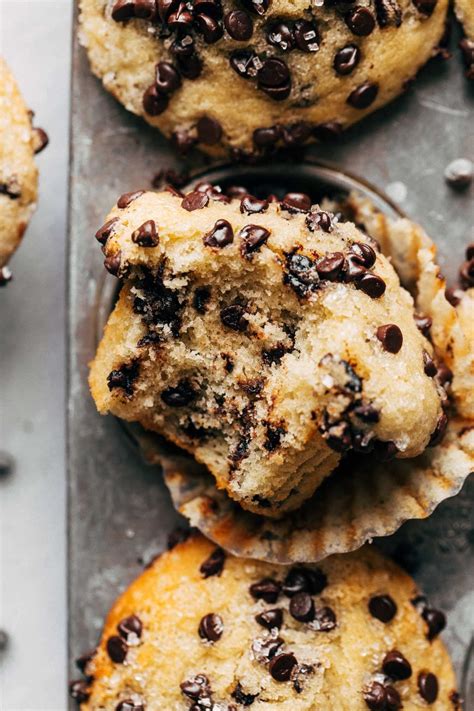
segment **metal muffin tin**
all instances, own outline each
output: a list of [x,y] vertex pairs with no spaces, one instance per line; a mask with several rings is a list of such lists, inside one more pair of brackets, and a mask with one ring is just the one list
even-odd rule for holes
[[[124,110],[91,74],[84,51],[79,47],[76,24],[73,53],[72,127],[70,182],[68,447],[69,505],[69,658],[71,678],[78,675],[72,660],[97,642],[105,615],[114,599],[142,569],[143,563],[165,548],[168,534],[180,521],[157,469],[145,464],[132,438],[116,419],[98,416],[87,386],[88,364],[95,352],[99,332],[112,305],[118,284],[103,271],[100,249],[92,237],[120,193],[149,186],[153,177],[162,168],[182,169],[183,164],[159,133]],[[270,161],[256,168],[215,166],[206,157],[197,155],[185,163],[199,177],[226,184],[248,184],[258,193],[286,189],[307,191],[316,199],[328,190],[345,191],[356,187],[373,199],[380,208],[392,214],[403,213],[422,224],[439,246],[441,264],[447,277],[454,280],[472,224],[472,191],[454,192],[444,183],[443,170],[450,161],[473,153],[472,128],[474,94],[463,77],[460,59],[456,56],[446,63],[436,59],[422,71],[411,91],[349,131],[339,144],[309,147],[286,162]],[[398,533],[377,543],[384,549],[402,560],[433,603],[448,612],[449,625],[444,638],[452,654],[467,709],[474,708],[474,479],[469,479],[458,497],[444,502],[428,520],[406,523]],[[392,200],[382,194],[386,189]]]

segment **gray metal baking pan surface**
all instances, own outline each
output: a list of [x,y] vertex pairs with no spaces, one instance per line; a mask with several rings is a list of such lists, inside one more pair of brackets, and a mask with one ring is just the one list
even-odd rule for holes
[[[114,287],[103,269],[100,250],[92,237],[120,193],[151,186],[152,178],[163,168],[183,169],[183,162],[159,134],[120,106],[91,74],[84,51],[79,45],[76,31],[73,52],[72,139],[70,189],[68,449],[69,505],[69,627],[70,677],[78,676],[72,660],[97,642],[104,616],[115,598],[155,554],[165,548],[168,533],[181,521],[157,470],[145,464],[132,440],[117,420],[98,416],[87,386],[88,364],[96,350],[98,325],[103,321]],[[337,171],[329,170],[331,176],[339,174],[337,187],[350,187],[352,174],[378,187],[372,195],[387,210],[399,209],[423,226],[439,247],[441,265],[448,279],[454,280],[466,244],[471,240],[472,190],[457,192],[445,185],[443,170],[453,159],[473,156],[474,93],[463,76],[460,60],[456,55],[448,62],[435,59],[421,72],[411,91],[349,131],[337,145],[312,146],[291,163],[269,171],[278,188],[306,190],[316,198],[325,179],[324,169],[311,168],[312,163],[330,163]],[[474,708],[473,654],[474,586],[474,479],[469,479],[458,496],[441,504],[430,519],[406,523],[398,533],[380,542],[383,549],[401,559],[434,604],[447,612],[449,624],[444,638],[452,654],[467,708]],[[214,170],[205,156],[195,156],[185,162],[193,170]],[[248,178],[250,168],[239,168],[237,184]],[[378,190],[387,192],[393,205],[378,198]],[[310,167],[294,168],[305,159]]]

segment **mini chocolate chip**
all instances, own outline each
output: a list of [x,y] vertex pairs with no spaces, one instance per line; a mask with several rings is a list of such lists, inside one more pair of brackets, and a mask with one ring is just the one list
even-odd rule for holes
[[317,609],[315,615],[312,625],[314,627],[319,631],[326,632],[332,631],[336,626],[336,616],[332,608],[327,606]]
[[220,316],[222,323],[229,328],[236,331],[245,332],[248,326],[248,322],[245,316],[247,312],[243,305],[235,303],[221,309]]
[[204,245],[216,248],[222,248],[232,243],[234,239],[234,233],[231,225],[227,220],[219,219],[215,224],[211,231],[206,234],[203,238]]
[[377,328],[376,334],[377,338],[381,343],[384,350],[390,353],[395,354],[399,352],[403,343],[403,335],[399,327],[394,324],[387,324]]
[[347,12],[344,18],[347,25],[354,34],[358,36],[367,36],[371,34],[375,27],[375,18],[369,9],[359,6],[357,6]]
[[226,555],[222,548],[217,547],[210,555],[201,565],[199,569],[204,578],[215,576],[220,576],[222,572],[224,567],[225,559]]
[[203,674],[199,674],[187,680],[186,680],[180,684],[180,688],[183,694],[194,701],[198,701],[203,698],[209,697],[211,696],[211,692],[208,678]]
[[132,615],[122,620],[121,620],[117,626],[117,630],[122,638],[128,643],[129,637],[134,635],[138,638],[141,638],[142,632],[143,627],[141,621],[137,615]]
[[283,653],[276,656],[270,661],[269,668],[270,673],[273,678],[274,679],[279,682],[285,682],[290,680],[292,671],[297,664],[297,661],[295,657],[292,653]]
[[267,610],[255,616],[256,621],[262,626],[267,629],[270,630],[275,628],[280,629],[282,625],[283,621],[283,610],[280,608],[275,608]]
[[202,618],[199,625],[198,632],[201,638],[211,642],[216,642],[221,638],[224,628],[222,618],[217,614],[213,613],[209,613]]
[[392,597],[384,594],[384,595],[373,596],[370,600],[368,605],[370,614],[375,618],[384,623],[388,623],[393,619],[397,612],[397,606]]
[[321,593],[323,589],[327,586],[327,579],[325,574],[318,568],[314,569],[298,566],[291,569],[286,576],[282,586],[282,591],[286,596],[291,597],[300,592],[306,592],[315,595]]
[[134,17],[135,11],[135,0],[116,0],[112,8],[111,15],[112,19],[117,22],[123,22],[128,20]]
[[251,195],[247,195],[242,198],[240,206],[240,212],[249,214],[265,212],[268,208],[269,204],[267,200],[260,200],[255,197]]
[[330,215],[326,212],[322,211],[318,211],[316,212],[311,212],[306,218],[306,225],[311,232],[314,232],[318,228],[322,229],[325,232],[330,232],[332,228],[332,223]]
[[142,247],[148,248],[149,247],[155,247],[159,244],[159,239],[154,220],[148,220],[134,231],[131,236],[132,242]]
[[230,54],[230,66],[243,78],[248,79],[256,77],[258,72],[262,65],[261,61],[253,51],[246,49],[236,50]]
[[431,16],[437,4],[437,0],[412,0],[413,4],[420,13],[427,16]]
[[335,252],[333,253],[328,253],[323,257],[317,260],[316,261],[316,267],[321,280],[338,281],[345,263],[344,255],[340,252]]
[[48,135],[45,130],[39,127],[34,127],[32,131],[33,137],[34,153],[38,154],[47,147],[49,143],[49,139]]
[[155,82],[158,92],[164,94],[170,94],[176,91],[181,86],[181,79],[179,73],[171,63],[167,62],[159,62],[156,66]]
[[303,622],[309,622],[314,619],[315,611],[314,602],[310,595],[306,592],[298,592],[291,598],[289,608],[290,614],[297,620]]
[[415,314],[414,317],[416,325],[425,338],[428,338],[430,334],[430,330],[432,325],[432,320],[429,316],[425,316],[421,314]]
[[373,82],[364,82],[353,90],[349,95],[346,102],[357,109],[364,109],[371,105],[376,98],[379,90],[378,84]]
[[437,637],[443,630],[446,626],[446,616],[442,611],[429,607],[425,607],[422,612],[422,617],[428,625],[428,632],[427,636],[430,642]]
[[263,227],[262,226],[250,224],[245,226],[240,230],[239,235],[241,241],[240,250],[243,257],[247,259],[251,259],[252,254],[260,249],[267,241],[270,236],[270,231]]
[[145,92],[143,96],[142,103],[145,112],[151,116],[157,116],[164,112],[168,106],[169,100],[168,96],[159,92],[156,85],[151,85]]
[[256,129],[253,134],[253,141],[256,146],[263,149],[272,147],[277,143],[281,136],[281,130],[279,126],[270,126],[272,127]]
[[120,250],[116,252],[108,255],[107,255],[104,261],[104,266],[107,271],[113,276],[118,276],[121,268],[121,257],[122,255]]
[[368,708],[372,711],[398,711],[402,706],[400,696],[394,687],[390,686],[385,686],[378,682],[372,682],[368,688],[364,692],[363,696]]
[[195,191],[188,193],[184,198],[181,204],[183,208],[190,212],[199,209],[201,209],[208,205],[209,201],[209,197],[206,193],[195,190]]
[[271,0],[242,0],[242,3],[252,12],[260,16],[264,15],[268,9],[270,5]]
[[297,48],[304,52],[308,53],[317,52],[319,49],[319,37],[317,27],[315,23],[308,20],[296,20],[294,24],[293,31],[294,40]]
[[121,664],[125,661],[128,651],[128,647],[125,641],[121,637],[114,635],[108,638],[106,645],[107,652],[112,662]]
[[245,41],[251,39],[253,32],[253,23],[251,18],[244,10],[234,10],[227,13],[224,18],[224,25],[229,35],[236,41]]
[[257,698],[258,694],[252,694],[244,692],[244,691],[239,681],[230,696],[235,699],[238,703],[246,707],[251,706],[256,698]]
[[424,371],[427,376],[431,377],[435,377],[438,371],[437,367],[434,362],[429,353],[425,350],[423,350],[423,357]]
[[387,653],[382,662],[382,669],[384,674],[394,680],[399,681],[407,679],[412,675],[412,669],[410,664],[406,658],[398,650],[394,650]]
[[75,680],[70,682],[69,687],[69,694],[73,700],[80,704],[87,702],[90,697],[90,692],[88,686],[88,682],[85,680]]
[[138,190],[140,191],[131,192],[121,195],[117,201],[117,207],[123,209],[127,208],[130,204],[144,194],[144,190]]
[[376,261],[376,254],[373,248],[369,245],[365,243],[361,242],[356,242],[351,245],[350,252],[354,261],[360,264],[368,269],[374,265]]
[[189,404],[195,400],[198,395],[188,379],[180,379],[175,387],[170,386],[163,390],[161,394],[161,398],[165,404],[171,407],[183,407]]
[[379,298],[383,295],[386,289],[386,285],[383,279],[375,274],[368,272],[366,272],[355,282],[357,289],[361,290],[370,297],[374,299]]
[[267,34],[267,39],[270,44],[277,47],[284,52],[292,49],[294,45],[294,37],[292,27],[286,22],[280,22],[272,23],[268,29]]
[[272,604],[276,602],[279,596],[281,588],[281,584],[277,581],[271,578],[265,578],[252,584],[249,589],[251,595],[256,599],[263,599],[266,603]]
[[336,72],[340,75],[348,75],[356,68],[359,63],[361,55],[359,48],[355,45],[351,44],[344,47],[337,52],[334,58],[333,65]]
[[429,705],[435,702],[438,696],[438,682],[437,678],[433,673],[427,672],[420,672],[417,679],[418,689],[421,696]]
[[115,707],[115,711],[145,711],[145,706],[139,701],[135,701],[131,699],[127,699],[122,701]]
[[119,218],[115,217],[108,221],[95,233],[95,237],[98,242],[103,245],[107,242],[108,239],[111,235],[113,231],[114,226],[119,222]]
[[[439,416],[436,427],[432,434],[428,444],[429,447],[434,447],[441,443],[445,435],[448,422],[448,418],[444,412]],[[438,613],[442,615],[444,613]]]
[[310,209],[312,204],[311,199],[307,194],[295,192],[287,193],[283,198],[281,202],[281,208],[289,211],[306,212]]
[[214,145],[219,142],[222,137],[222,128],[220,123],[215,119],[208,116],[202,116],[197,123],[197,133],[199,141],[207,145]]

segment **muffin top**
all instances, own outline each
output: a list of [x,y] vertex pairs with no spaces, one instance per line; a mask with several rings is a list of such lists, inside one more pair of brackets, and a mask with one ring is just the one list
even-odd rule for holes
[[157,127],[184,152],[194,145],[214,155],[229,154],[238,160],[264,153],[278,145],[293,146],[317,139],[335,138],[343,129],[402,93],[424,63],[432,56],[444,29],[448,0],[368,0],[354,1],[325,0],[195,0],[187,3],[176,0],[81,0],[81,40],[87,49],[94,73],[101,78],[105,87],[129,109]]
[[369,709],[383,711],[434,709],[441,711],[461,709],[450,659],[438,635],[445,625],[445,615],[429,606],[410,577],[370,547],[345,556],[333,556],[317,566],[282,567],[231,557],[201,536],[195,536],[159,557],[122,595],[109,613],[98,649],[78,661],[88,681],[72,682],[71,691],[84,711],[164,711],[238,711],[244,708],[289,711],[363,711]]

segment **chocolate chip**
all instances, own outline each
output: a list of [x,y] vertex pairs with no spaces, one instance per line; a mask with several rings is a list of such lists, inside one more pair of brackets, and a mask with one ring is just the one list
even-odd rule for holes
[[252,694],[244,692],[244,691],[239,681],[236,687],[232,693],[231,692],[231,697],[235,699],[238,703],[246,707],[252,705],[255,699],[257,698],[258,694]]
[[198,14],[204,14],[214,18],[215,19],[221,19],[222,15],[222,8],[220,2],[217,0],[194,0],[193,5],[193,11]]
[[[429,447],[434,447],[441,443],[445,435],[448,422],[448,418],[444,412],[439,416],[436,427],[432,434],[428,444]],[[444,613],[438,613],[441,615]]]
[[242,3],[252,12],[260,16],[264,15],[268,9],[270,5],[271,0],[242,0]]
[[208,205],[209,201],[209,197],[206,193],[195,190],[195,191],[188,193],[184,198],[180,206],[188,211],[192,211],[203,208]]
[[80,704],[87,702],[90,697],[90,692],[88,686],[88,682],[85,680],[75,680],[70,682],[69,687],[69,694],[73,700]]
[[398,711],[402,706],[400,696],[394,687],[390,686],[385,686],[377,682],[372,682],[368,688],[364,692],[363,696],[368,708],[372,711]]
[[263,599],[266,603],[272,604],[276,602],[280,594],[281,586],[279,582],[271,578],[265,578],[252,584],[249,589],[251,595],[256,599]]
[[251,18],[244,10],[234,10],[227,13],[224,18],[224,25],[229,35],[236,41],[245,41],[251,39],[253,32],[253,23]]
[[474,286],[474,258],[469,259],[471,260],[466,260],[462,265],[459,271],[459,276],[462,289],[468,289]]
[[275,608],[267,610],[255,616],[256,621],[263,627],[269,630],[271,630],[275,628],[280,629],[282,625],[283,621],[283,610],[280,608]]
[[291,85],[290,74],[286,63],[282,60],[275,58],[271,58],[263,61],[263,63],[257,74],[258,86],[275,100],[282,100],[288,97],[291,89]]
[[462,296],[462,291],[458,289],[447,288],[445,291],[445,296],[448,302],[455,308],[460,303]]
[[439,384],[443,387],[447,388],[451,383],[453,379],[453,373],[447,365],[442,361],[438,366],[437,371],[436,378]]
[[159,244],[159,240],[155,222],[152,220],[148,220],[134,231],[131,236],[132,242],[144,248],[155,247]]
[[367,36],[371,34],[375,27],[375,20],[373,14],[366,7],[357,6],[356,7],[348,11],[344,18],[347,25],[354,34],[358,36]]
[[127,208],[130,204],[144,194],[143,189],[138,191],[126,193],[120,196],[117,202],[117,207],[123,209]]
[[269,204],[267,200],[260,200],[251,195],[247,195],[242,198],[240,206],[240,212],[249,214],[265,212],[268,208]]
[[111,14],[113,20],[117,22],[123,22],[128,20],[134,17],[135,11],[135,0],[117,0],[113,6]]
[[470,40],[466,37],[461,39],[459,43],[459,47],[461,50],[464,65],[466,69],[465,76],[469,79],[474,79],[474,41]]
[[[179,68],[182,75],[187,79],[194,80],[198,78],[202,72],[203,64],[200,58],[196,54],[192,54],[189,56],[180,56],[178,59]],[[178,131],[177,134],[186,134],[189,132],[183,131]]]
[[87,666],[92,659],[93,659],[97,652],[97,648],[95,648],[83,654],[75,660],[76,667],[84,674],[85,674]]
[[221,638],[224,628],[222,619],[218,614],[210,613],[202,618],[199,625],[198,633],[201,638],[211,642],[216,642]]
[[423,350],[423,357],[424,371],[427,376],[431,377],[435,377],[438,371],[437,367],[431,357],[429,353],[425,350]]
[[420,13],[427,16],[431,16],[437,4],[437,0],[412,0],[413,4]]
[[318,568],[313,569],[300,566],[291,569],[286,576],[282,586],[282,591],[286,596],[291,597],[300,592],[306,592],[312,595],[320,594],[327,585],[327,579],[325,574]]
[[369,404],[363,404],[355,407],[352,411],[354,415],[355,415],[364,422],[369,423],[375,423],[379,422],[380,418],[379,412],[373,405]]
[[139,701],[135,701],[131,699],[127,699],[122,701],[115,707],[115,711],[145,711],[145,706]]
[[253,141],[256,146],[263,149],[273,147],[277,143],[281,136],[281,130],[279,126],[270,126],[272,127],[256,129],[253,134]]
[[427,636],[430,642],[437,637],[443,630],[446,626],[446,617],[442,611],[429,607],[425,607],[422,612],[422,617],[428,625],[428,632]]
[[429,705],[436,701],[438,694],[438,682],[437,678],[433,673],[427,672],[420,672],[417,679],[418,689],[421,696]]
[[128,651],[128,647],[125,641],[121,637],[114,635],[108,638],[106,645],[107,652],[112,662],[121,664],[125,661]]
[[312,133],[312,127],[308,122],[300,121],[290,125],[284,126],[282,135],[285,145],[290,146],[302,146],[310,137]]
[[209,577],[216,576],[220,576],[223,570],[225,561],[225,553],[222,548],[217,547],[210,555],[201,565],[199,570],[205,579]]
[[384,674],[394,680],[399,681],[407,679],[412,675],[412,669],[410,664],[403,654],[397,650],[394,650],[387,653],[382,662],[382,669]]
[[291,598],[289,608],[290,614],[297,620],[303,622],[309,622],[314,619],[315,609],[313,600],[307,592],[298,592]]
[[272,425],[267,425],[265,433],[265,438],[264,447],[268,452],[272,452],[279,448],[282,440],[287,431],[284,427]]
[[398,0],[375,0],[376,17],[379,27],[384,28],[389,26],[400,27],[402,20],[402,12]]
[[133,393],[133,384],[139,374],[139,365],[138,361],[132,361],[131,363],[123,365],[119,368],[111,371],[107,378],[108,387],[111,391],[116,388],[123,389],[127,395],[131,396]]
[[208,698],[211,696],[211,692],[208,678],[203,674],[199,674],[194,677],[184,681],[180,684],[180,688],[183,694],[194,701],[198,701],[204,698]]
[[100,244],[104,245],[112,234],[114,226],[119,222],[119,218],[116,217],[106,222],[103,226],[99,228],[95,234],[95,238]]
[[165,111],[169,102],[168,96],[159,92],[156,85],[152,85],[144,93],[142,102],[145,112],[151,116],[155,116],[159,115]]
[[215,19],[205,14],[198,14],[195,18],[195,24],[198,31],[202,34],[204,39],[207,44],[212,44],[218,41],[223,35],[223,29],[221,24]]
[[315,52],[319,50],[319,37],[317,27],[315,23],[308,20],[298,20],[294,22],[293,32],[295,43],[297,48],[304,52],[309,53]]
[[216,248],[222,248],[232,243],[234,239],[234,233],[231,225],[227,220],[219,219],[215,224],[211,231],[206,234],[203,239],[204,245]]
[[356,242],[351,245],[350,251],[353,260],[358,263],[367,268],[371,267],[375,264],[376,260],[376,254],[373,248],[369,245],[365,243],[361,242]]
[[319,228],[326,232],[330,232],[332,228],[332,223],[330,215],[326,212],[322,211],[318,211],[316,212],[311,212],[306,218],[306,225],[311,232],[313,232],[318,228]]
[[165,404],[171,407],[183,407],[189,404],[195,400],[197,396],[197,393],[188,379],[180,379],[175,387],[169,387],[163,390],[161,394],[161,398]]
[[386,287],[384,280],[375,274],[368,272],[366,272],[355,282],[357,289],[361,290],[370,297],[374,299],[379,298],[384,294]]
[[284,643],[283,639],[279,637],[268,637],[264,639],[258,638],[253,641],[252,646],[252,651],[257,661],[265,664],[276,655]]
[[316,610],[315,616],[311,626],[319,631],[326,632],[332,631],[336,626],[336,616],[332,608],[326,606]]
[[403,336],[399,327],[394,324],[387,324],[377,328],[376,334],[377,338],[381,343],[384,350],[390,353],[395,354],[399,352],[403,343]]
[[171,63],[167,62],[159,62],[156,67],[156,74],[155,81],[158,92],[164,94],[171,94],[179,88],[181,84],[181,79],[179,73]]
[[432,326],[432,320],[429,316],[425,316],[422,314],[415,314],[414,319],[417,327],[425,338],[429,338],[431,326]]
[[245,332],[248,326],[248,322],[245,316],[247,312],[243,305],[235,303],[221,309],[220,316],[222,323],[229,328],[236,331]]
[[49,143],[49,139],[48,135],[45,130],[39,127],[34,127],[32,131],[33,135],[33,139],[34,153],[38,154],[47,147]]
[[334,58],[333,65],[336,72],[340,75],[348,75],[356,68],[360,60],[361,54],[359,48],[355,45],[350,44],[344,47],[337,52]]
[[393,599],[390,595],[378,595],[371,598],[368,605],[370,614],[375,618],[384,623],[388,623],[393,619],[397,612],[397,606]]
[[328,253],[323,257],[317,260],[316,261],[316,268],[321,279],[323,280],[338,281],[345,263],[344,255],[340,252],[336,252],[332,253]]
[[217,120],[207,116],[203,116],[198,120],[196,128],[197,128],[198,141],[207,145],[214,145],[220,141],[223,133],[221,125]]
[[281,202],[281,208],[288,211],[293,212],[306,212],[310,209],[312,204],[311,199],[307,194],[295,192],[287,193],[283,198]]
[[351,92],[346,102],[357,109],[364,109],[371,105],[375,99],[378,93],[379,87],[377,83],[369,82],[364,82]]
[[292,653],[283,653],[276,656],[270,661],[269,668],[270,673],[273,678],[274,679],[279,682],[285,682],[290,680],[292,671],[297,664],[297,661],[295,657]]
[[317,271],[315,263],[308,257],[301,254],[296,253],[291,255],[287,259],[287,272],[284,276],[284,282],[290,285],[292,289],[296,292],[299,297],[304,298],[317,289],[320,281],[319,275]]
[[162,21],[162,22],[166,22],[170,14],[176,10],[180,4],[180,0],[157,0],[158,5],[158,9],[159,15]]
[[270,231],[263,227],[258,225],[254,225],[250,224],[245,226],[240,230],[239,235],[241,241],[240,250],[243,257],[247,259],[251,259],[252,254],[260,249],[267,241],[270,236]]
[[277,47],[284,52],[292,49],[294,45],[294,37],[292,28],[287,22],[278,22],[271,24],[267,31],[267,39],[270,44]]
[[190,29],[193,22],[193,15],[189,10],[185,2],[180,2],[174,11],[169,14],[168,19],[168,25],[172,30],[183,31]]
[[313,134],[318,141],[325,142],[331,142],[337,140],[341,136],[343,129],[342,125],[336,121],[330,121],[318,124],[313,127]]
[[143,627],[141,621],[137,615],[132,615],[122,620],[121,620],[117,626],[117,630],[122,638],[129,644],[129,638],[133,638],[134,635],[138,638],[141,638],[142,632]]

